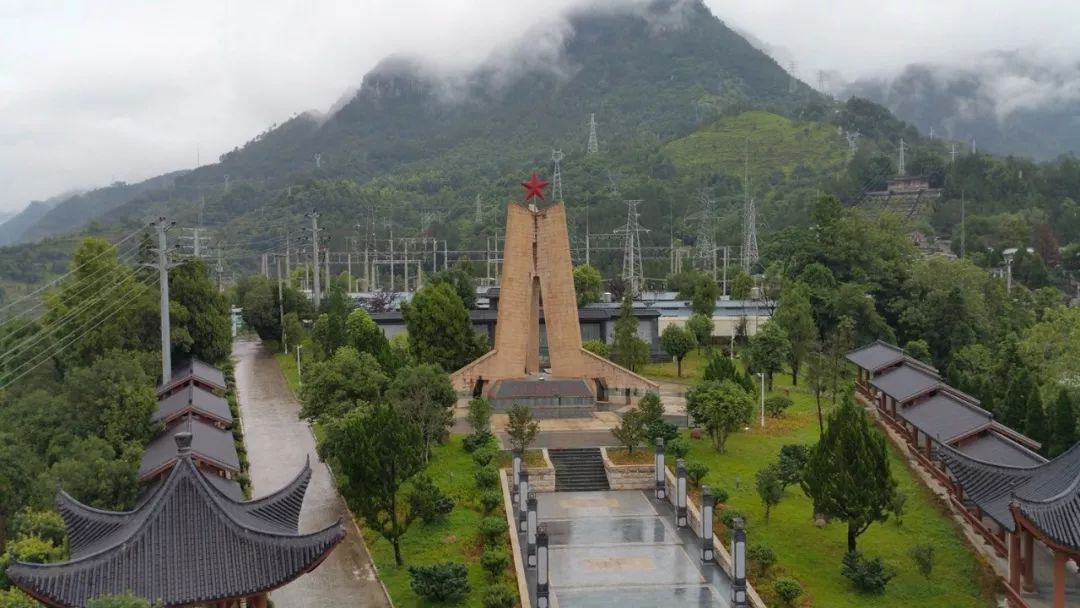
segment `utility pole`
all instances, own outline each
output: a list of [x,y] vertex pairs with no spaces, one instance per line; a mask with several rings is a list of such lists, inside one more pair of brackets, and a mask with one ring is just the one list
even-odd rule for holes
[[219,240],[217,248],[217,262],[216,266],[217,280],[219,293],[223,293],[223,276],[224,270],[221,253],[222,249]]
[[966,194],[962,189],[961,221],[961,257],[962,259],[966,257]]
[[482,221],[482,199],[480,193],[477,193],[475,201],[475,223],[480,224]]
[[958,153],[957,146],[954,141],[951,146],[951,154],[950,152],[951,160],[951,164],[955,164]]
[[285,332],[283,305],[283,287],[281,271],[281,259],[277,258],[276,262],[278,290],[279,310],[279,323],[281,327],[281,339],[282,343],[285,347],[285,352],[288,353],[288,347],[286,331]]
[[409,289],[409,255],[408,248],[409,242],[407,239],[403,239],[404,251],[403,257],[404,265],[404,287],[403,291],[408,293]]
[[153,224],[158,236],[158,245],[157,249],[160,295],[160,328],[161,336],[162,384],[167,383],[172,378],[171,351],[171,330],[169,284],[169,269],[168,250],[166,232],[175,224],[163,216],[158,218]]
[[321,291],[319,265],[318,229],[318,222],[319,214],[313,210],[306,215],[312,222],[311,230],[312,234],[312,250],[314,262],[314,277],[313,300],[314,306],[317,312],[321,307]]
[[207,229],[195,226],[195,228],[184,228],[183,232],[191,232],[193,236],[181,236],[182,239],[192,241],[192,253],[194,258],[202,258],[201,233]]
[[347,243],[347,249],[346,253],[347,257],[347,269],[348,285],[347,292],[353,292],[352,263],[351,256],[355,241],[354,237],[347,237],[346,241]]
[[329,248],[324,250],[325,270],[325,285],[328,290],[330,289],[332,285],[330,269],[330,253]]
[[905,142],[903,138],[901,138],[899,148],[899,157],[898,174],[902,176],[906,175],[905,156]]

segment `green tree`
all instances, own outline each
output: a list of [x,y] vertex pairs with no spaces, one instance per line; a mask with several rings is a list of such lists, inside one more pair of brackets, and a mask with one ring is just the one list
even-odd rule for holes
[[210,280],[209,272],[202,260],[195,259],[186,261],[170,271],[169,276],[171,306],[170,312],[177,311],[172,320],[172,335],[182,334],[182,339],[174,340],[172,356],[174,361],[195,357],[214,364],[225,362],[231,352],[232,342],[229,305],[227,300]]
[[848,524],[847,544],[849,553],[857,551],[857,538],[875,522],[885,522],[892,504],[897,485],[891,474],[884,437],[869,425],[864,411],[855,404],[849,391],[844,396],[839,407],[830,413],[827,427],[819,443],[811,449],[800,486],[813,502],[816,511]]
[[585,340],[582,345],[583,349],[606,359],[610,359],[610,350],[607,344],[600,340]]
[[87,437],[72,440],[65,445],[53,445],[50,449],[51,455],[55,460],[49,469],[41,475],[38,483],[39,493],[42,497],[52,496],[56,489],[61,488],[85,504],[100,509],[118,511],[125,511],[134,507],[138,494],[138,471],[142,453],[141,446],[133,444],[120,453],[101,437]]
[[635,371],[648,360],[649,347],[638,335],[638,321],[633,312],[633,303],[631,298],[628,294],[624,299],[620,312],[620,315],[615,324],[614,335],[614,342],[612,351],[616,362],[631,371]]
[[418,365],[401,369],[387,390],[387,399],[393,404],[419,429],[423,443],[423,456],[425,464],[430,457],[431,448],[434,443],[443,440],[453,422],[453,409],[457,396],[446,373],[433,365]]
[[333,356],[339,349],[347,344],[348,336],[346,328],[346,318],[333,312],[326,312],[319,315],[312,328],[311,337],[320,358],[327,359]]
[[451,286],[444,282],[426,285],[414,294],[412,301],[402,305],[402,310],[409,337],[409,343],[412,354],[418,362],[440,366],[444,371],[456,371],[484,352],[478,337],[473,330],[469,315],[460,297]]
[[1035,387],[1031,392],[1027,401],[1023,427],[1026,435],[1045,445],[1050,439],[1050,433],[1047,427],[1047,421],[1045,412],[1039,389]]
[[150,439],[154,428],[151,417],[157,408],[157,397],[154,390],[154,379],[147,376],[137,354],[123,351],[111,351],[88,367],[73,369],[65,383],[69,402],[75,405],[77,413],[88,427],[106,439],[115,450],[122,451],[128,443],[134,442],[142,447]]
[[347,343],[359,352],[371,354],[382,365],[384,370],[391,372],[397,370],[393,366],[393,357],[391,357],[389,341],[367,311],[362,308],[357,308],[350,313],[346,320],[345,327],[347,335]]
[[810,287],[800,282],[796,282],[789,285],[783,290],[773,319],[786,333],[789,343],[787,359],[792,371],[793,384],[797,387],[800,367],[810,351],[816,336],[816,331],[811,304]]
[[686,323],[686,329],[690,331],[695,337],[695,342],[699,348],[707,346],[712,343],[712,336],[714,329],[714,325],[711,315],[692,314]]
[[284,316],[284,330],[286,342],[286,346],[293,346],[302,344],[307,333],[301,320],[297,312],[290,312]]
[[726,442],[729,435],[749,423],[753,414],[753,398],[741,385],[729,380],[722,382],[702,382],[687,393],[687,411],[697,423],[702,425],[709,434],[715,450],[721,453],[725,451]]
[[[17,588],[13,588],[6,590],[0,589],[0,608],[40,608],[41,604]],[[0,574],[0,579],[4,578],[1,572]]]
[[806,383],[808,388],[814,396],[819,426],[819,435],[824,434],[824,422],[822,406],[822,397],[832,384],[831,374],[833,367],[830,362],[820,343],[815,343],[807,358],[806,373]]
[[750,341],[748,349],[749,361],[748,369],[756,373],[765,373],[767,390],[771,392],[773,383],[773,375],[782,370],[790,351],[790,344],[785,330],[777,323],[773,321],[768,321],[763,325]]
[[925,340],[921,339],[909,340],[904,347],[905,352],[912,357],[929,365],[933,365],[934,361],[928,344]]
[[588,304],[600,302],[601,297],[601,289],[602,277],[599,271],[595,268],[589,265],[582,265],[574,268],[573,273],[574,284],[577,300],[577,305],[579,308]]
[[467,419],[474,433],[479,434],[489,434],[491,429],[490,425],[492,410],[490,403],[485,399],[480,396],[469,401],[469,409],[467,415]]
[[1020,429],[1025,427],[1026,410],[1032,393],[1038,390],[1031,372],[1023,365],[1011,378],[1003,402],[998,404],[999,413],[1002,423],[1011,428]]
[[700,272],[695,275],[691,300],[691,310],[693,314],[697,314],[704,315],[711,318],[715,311],[717,298],[721,295],[719,287],[712,277],[705,273]]
[[765,508],[764,524],[768,524],[770,515],[771,508],[778,505],[783,496],[784,488],[780,473],[775,463],[758,470],[756,474],[756,490]]
[[621,418],[620,422],[615,428],[611,429],[612,436],[624,447],[631,453],[637,447],[643,444],[647,437],[647,429],[645,416],[638,409],[634,408],[624,413]]
[[14,515],[29,499],[32,488],[32,480],[36,472],[35,460],[26,456],[30,449],[26,446],[13,434],[7,431],[0,431],[0,539],[7,538],[8,523]]
[[534,420],[530,409],[526,406],[515,405],[508,411],[508,421],[506,430],[512,449],[526,450],[534,441],[539,431],[539,422]]
[[676,360],[677,364],[677,376],[681,378],[682,363],[684,358],[695,346],[697,342],[693,333],[684,327],[673,324],[669,324],[664,330],[661,335],[660,343],[665,352]]
[[304,383],[300,392],[301,407],[300,417],[310,420],[323,420],[340,415],[353,409],[364,403],[371,403],[379,401],[389,381],[374,357],[367,352],[359,353],[352,346],[345,346],[338,349],[330,359],[308,364],[304,371]]
[[783,489],[790,485],[798,483],[802,480],[803,474],[809,455],[810,450],[808,446],[800,444],[789,444],[782,446],[779,454],[779,458],[777,464],[777,469]]
[[398,498],[400,487],[424,468],[425,443],[420,430],[403,410],[383,404],[376,404],[366,411],[355,410],[328,425],[324,448],[325,455],[332,460],[339,487],[351,509],[362,516],[366,525],[380,533],[393,546],[395,561],[398,566],[404,565],[399,541],[413,519]]
[[1077,414],[1072,400],[1067,389],[1061,387],[1051,408],[1050,415],[1050,439],[1045,448],[1048,456],[1052,458],[1058,456],[1069,449],[1078,441],[1077,426]]
[[730,297],[734,300],[746,300],[750,299],[754,285],[753,279],[750,275],[738,268],[729,272],[729,282],[731,286],[730,291]]
[[445,283],[451,286],[460,298],[466,309],[471,309],[475,307],[476,301],[476,281],[473,277],[463,266],[457,264],[449,269],[435,273],[429,276],[427,280],[427,284]]

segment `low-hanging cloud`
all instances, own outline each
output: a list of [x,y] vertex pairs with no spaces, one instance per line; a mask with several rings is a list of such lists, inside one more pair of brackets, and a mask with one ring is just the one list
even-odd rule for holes
[[[132,181],[210,161],[272,125],[309,109],[326,113],[382,59],[396,53],[418,58],[448,82],[485,62],[496,66],[492,83],[506,82],[529,61],[558,70],[575,69],[560,59],[566,13],[587,6],[595,10],[643,11],[649,0],[238,0],[100,0],[80,3],[10,0],[0,3],[0,148],[0,209],[12,209],[67,189],[101,185],[116,179]],[[985,0],[975,12],[967,0],[911,0],[901,5],[850,0],[814,4],[799,0],[704,0],[718,16],[771,46],[775,57],[784,53],[798,61],[798,74],[813,85],[818,69],[837,69],[847,78],[891,73],[910,63],[973,57],[984,51],[1033,45],[1058,59],[1078,56],[1080,41],[1071,31],[1080,20],[1080,3],[1044,0]],[[1033,103],[1052,94],[1025,83],[1002,81],[1000,94]],[[695,0],[679,0],[667,15],[652,22],[655,29],[678,27]],[[501,54],[514,61],[490,63]],[[530,53],[507,53],[516,48]]]

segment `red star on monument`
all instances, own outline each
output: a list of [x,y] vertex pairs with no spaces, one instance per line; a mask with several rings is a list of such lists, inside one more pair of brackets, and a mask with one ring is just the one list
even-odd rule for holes
[[544,189],[549,186],[550,182],[540,179],[538,173],[534,171],[529,181],[521,182],[521,185],[525,188],[527,192],[525,200],[527,202],[534,198],[538,198],[542,201],[545,200]]

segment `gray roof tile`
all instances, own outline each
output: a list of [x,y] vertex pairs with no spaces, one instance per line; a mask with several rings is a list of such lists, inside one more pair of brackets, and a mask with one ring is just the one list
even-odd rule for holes
[[193,435],[192,450],[195,457],[227,470],[239,472],[240,464],[232,432],[228,430],[223,430],[198,419],[192,418],[177,421],[149,443],[144,453],[139,471],[140,480],[166,467],[177,459],[175,435],[182,432],[189,432]]
[[172,376],[168,382],[164,382],[158,389],[158,393],[161,394],[181,385],[197,380],[218,390],[225,390],[227,388],[223,372],[215,367],[198,359],[192,359],[183,362],[173,367]]
[[860,368],[875,372],[898,362],[904,357],[904,351],[898,347],[879,340],[854,350],[847,353],[846,358]]
[[112,513],[93,510],[67,498],[65,521],[70,527],[97,518],[110,533],[98,536],[93,552],[79,551],[70,561],[50,564],[15,563],[6,571],[9,578],[30,595],[55,605],[83,606],[92,598],[131,591],[139,597],[155,599],[167,606],[200,604],[245,596],[276,589],[319,564],[346,534],[340,522],[308,536],[280,530],[286,518],[259,516],[255,512],[272,504],[291,514],[306,487],[309,469],[283,490],[264,500],[241,504],[225,496],[198,470],[189,454],[183,454],[167,478],[138,510],[128,513]]
[[193,412],[207,418],[217,420],[227,425],[232,425],[233,419],[227,400],[194,384],[188,386],[159,400],[158,407],[153,417],[154,422],[169,422],[188,413]]
[[930,390],[937,386],[943,386],[940,378],[936,375],[923,368],[915,366],[908,361],[899,366],[871,380],[870,384],[892,398],[899,402],[905,401]]
[[899,416],[910,423],[925,434],[933,438],[940,443],[945,443],[985,426],[992,421],[992,414],[972,403],[947,391],[941,391],[925,401],[900,409]]

